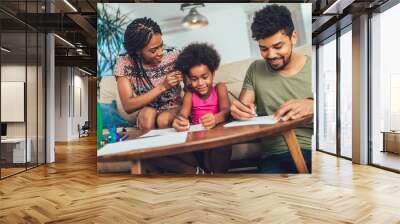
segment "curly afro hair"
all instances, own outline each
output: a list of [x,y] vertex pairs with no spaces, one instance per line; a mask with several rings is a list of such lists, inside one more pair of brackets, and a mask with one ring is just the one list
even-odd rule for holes
[[175,68],[180,71],[186,76],[189,76],[190,69],[195,66],[203,64],[207,66],[209,70],[213,73],[218,68],[220,61],[220,57],[216,50],[212,46],[205,43],[194,43],[185,47],[179,55],[176,61]]
[[287,34],[290,38],[294,30],[294,27],[290,12],[287,7],[274,4],[273,5],[269,5],[260,10],[261,11],[256,12],[251,26],[252,36],[255,40],[263,39],[271,36],[282,30]]

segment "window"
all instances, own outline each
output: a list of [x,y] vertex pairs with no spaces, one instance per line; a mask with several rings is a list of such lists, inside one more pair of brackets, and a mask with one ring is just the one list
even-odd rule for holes
[[340,37],[340,123],[340,155],[345,157],[352,158],[352,35],[351,26],[343,31]]
[[323,44],[319,45],[318,52],[318,112],[318,149],[324,151],[332,153],[336,153],[336,36],[332,36]]
[[[11,175],[18,173],[45,163],[45,60],[46,56],[45,47],[45,35],[36,29],[32,28],[8,15],[0,12],[0,18],[11,22],[0,24],[0,41],[1,51],[0,64],[1,98],[8,96],[15,91],[15,97],[18,111],[9,109],[4,99],[0,106],[1,114],[8,115],[1,118],[2,127],[6,127],[0,147],[0,178],[4,178]],[[26,13],[42,13],[41,6],[46,2],[42,1],[27,2],[23,1],[18,2],[12,1],[5,2],[1,1],[0,6],[18,6],[20,16],[28,15]],[[8,105],[16,106],[12,102],[8,102]],[[23,103],[18,104],[19,100]]]
[[[379,14],[375,14],[371,19],[371,38],[372,42],[371,51],[371,65],[372,69],[371,74],[371,97],[370,101],[371,107],[370,115],[372,124],[371,125],[372,154],[371,156],[373,164],[397,170],[400,170],[400,155],[392,152],[392,150],[388,151],[388,147],[385,147],[384,132],[389,132],[393,130],[400,130],[400,103],[399,99],[400,91],[400,72],[398,52],[400,52],[400,44],[397,39],[398,31],[393,27],[397,27],[400,20],[400,3],[393,7]],[[396,139],[395,148],[400,149],[400,141]],[[400,133],[396,137],[400,140]]]

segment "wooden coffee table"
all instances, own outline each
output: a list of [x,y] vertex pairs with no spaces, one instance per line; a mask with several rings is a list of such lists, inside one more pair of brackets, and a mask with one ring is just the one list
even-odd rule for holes
[[[310,115],[299,119],[283,122],[279,122],[273,125],[257,125],[243,126],[224,128],[222,124],[211,130],[187,133],[188,135],[185,143],[166,146],[142,149],[123,152],[100,156],[98,158],[98,163],[109,164],[115,164],[117,167],[119,162],[131,161],[131,174],[143,174],[143,169],[141,160],[151,158],[171,155],[203,150],[207,150],[229,145],[247,142],[270,136],[278,135],[282,135],[287,145],[299,173],[309,173],[294,131],[295,128],[312,121],[314,115]],[[145,133],[144,131],[134,131],[129,133],[129,139],[133,139]]]

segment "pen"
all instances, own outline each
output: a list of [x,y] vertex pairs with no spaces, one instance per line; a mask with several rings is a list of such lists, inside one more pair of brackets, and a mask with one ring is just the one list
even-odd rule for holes
[[[238,101],[244,106],[250,109],[250,108],[240,101],[240,99],[234,95],[231,91],[228,90],[228,92],[232,97]],[[255,115],[256,116],[257,116],[256,112]]]

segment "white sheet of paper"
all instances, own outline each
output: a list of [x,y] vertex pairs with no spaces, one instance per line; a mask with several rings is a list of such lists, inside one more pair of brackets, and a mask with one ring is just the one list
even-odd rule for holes
[[[155,136],[166,135],[173,133],[179,133],[173,128],[167,128],[165,129],[157,129],[151,130],[145,134],[141,136],[140,137],[140,138],[145,137]],[[190,126],[189,130],[184,133],[190,132],[193,132],[206,130],[208,130],[201,125],[203,124],[198,124],[194,125],[190,125]]]
[[152,137],[145,138],[141,138],[130,140],[114,143],[107,144],[97,151],[97,155],[100,156],[129,151],[134,150],[156,147],[171,145],[180,144],[185,142],[187,137],[187,132],[174,132],[176,133],[171,133],[167,135],[156,136]]
[[248,120],[244,121],[234,121],[224,125],[224,127],[232,127],[248,125],[256,125],[269,124],[273,124],[277,123],[277,121],[273,115],[269,115],[271,116],[262,116],[254,117]]
[[189,131],[187,132],[192,132],[201,131],[208,130],[201,124],[198,124],[194,125],[190,125]]
[[151,130],[145,134],[141,136],[140,137],[140,138],[143,137],[157,136],[169,134],[173,133],[177,133],[175,129],[173,128],[168,128],[164,129],[157,129]]

